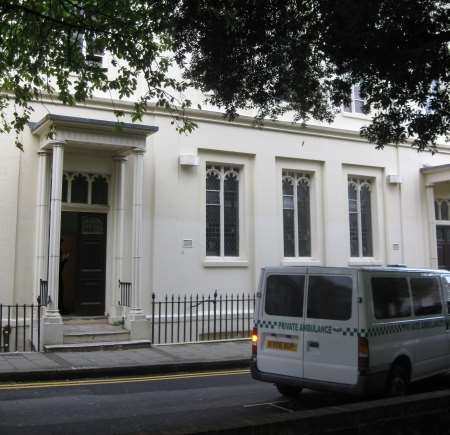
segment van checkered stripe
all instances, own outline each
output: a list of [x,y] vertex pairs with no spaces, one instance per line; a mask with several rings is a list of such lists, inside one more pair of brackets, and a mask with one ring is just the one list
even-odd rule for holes
[[323,334],[334,334],[346,336],[371,337],[375,337],[398,334],[404,332],[417,331],[421,329],[427,329],[445,326],[446,322],[444,318],[436,318],[434,319],[425,319],[402,323],[395,323],[375,326],[367,329],[363,328],[360,329],[347,327],[343,328],[333,326],[325,324],[313,324],[278,321],[258,320],[254,322],[254,327],[271,330],[282,330],[285,332],[298,332],[302,331]]

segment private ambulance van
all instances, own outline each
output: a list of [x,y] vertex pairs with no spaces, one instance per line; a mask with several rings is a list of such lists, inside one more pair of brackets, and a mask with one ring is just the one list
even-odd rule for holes
[[450,271],[413,269],[401,267],[334,268],[330,267],[289,267],[262,268],[255,311],[255,322],[252,337],[252,376],[258,380],[274,383],[282,394],[289,397],[297,396],[302,388],[355,393],[359,395],[384,392],[393,395],[404,394],[410,382],[450,370],[450,343],[448,298],[450,278]]

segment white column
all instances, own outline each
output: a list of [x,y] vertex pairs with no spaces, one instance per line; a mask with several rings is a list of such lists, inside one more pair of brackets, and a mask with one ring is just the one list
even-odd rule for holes
[[428,220],[429,236],[430,267],[434,268],[438,268],[438,256],[437,247],[436,224],[435,212],[434,199],[434,184],[429,184],[425,186],[426,190],[426,200]]
[[113,251],[112,278],[112,305],[111,309],[112,317],[109,321],[114,322],[119,320],[122,313],[117,303],[120,298],[118,284],[119,279],[123,279],[122,275],[124,232],[124,221],[125,211],[124,207],[125,183],[125,168],[126,158],[123,156],[113,156],[114,166],[114,196],[113,219],[114,226],[113,233],[114,246]]
[[49,194],[48,190],[49,186],[47,173],[49,168],[48,159],[49,151],[43,150],[38,152],[38,166],[37,187],[36,210],[36,228],[35,251],[34,285],[33,292],[33,303],[35,303],[39,295],[40,287],[40,279],[46,279],[47,275],[47,263],[46,256],[48,240],[48,228],[49,204],[48,200]]
[[132,217],[132,278],[131,301],[131,307],[128,313],[126,325],[130,330],[132,338],[136,339],[141,338],[149,338],[150,332],[148,323],[145,318],[145,314],[143,310],[142,302],[142,265],[143,257],[142,250],[143,228],[142,222],[143,220],[143,192],[144,158],[144,149],[136,149],[133,151],[134,157],[133,192]]
[[50,301],[47,311],[47,317],[53,317],[60,318],[58,307],[59,274],[60,256],[60,244],[61,222],[62,177],[63,173],[64,142],[56,141],[51,143],[52,151],[52,174],[51,189],[50,212],[49,250],[48,290]]
[[132,222],[132,287],[131,308],[130,313],[132,317],[143,315],[142,304],[141,286],[142,262],[142,222],[143,180],[143,160],[144,150],[137,149],[133,152],[135,157],[134,166],[133,189]]

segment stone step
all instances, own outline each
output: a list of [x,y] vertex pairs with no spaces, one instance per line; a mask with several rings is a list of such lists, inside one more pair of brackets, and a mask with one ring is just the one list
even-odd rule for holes
[[129,331],[122,329],[116,331],[112,330],[101,331],[95,330],[64,332],[63,343],[66,344],[81,344],[85,343],[106,342],[118,342],[125,341],[129,340],[130,335]]
[[57,345],[44,345],[44,352],[82,352],[104,350],[119,350],[128,349],[143,348],[147,348],[151,346],[150,340],[129,340],[125,341],[114,341],[104,342],[82,343],[77,343]]
[[108,324],[108,319],[104,316],[88,316],[90,317],[82,316],[64,316],[63,319],[65,325],[80,325],[103,324]]

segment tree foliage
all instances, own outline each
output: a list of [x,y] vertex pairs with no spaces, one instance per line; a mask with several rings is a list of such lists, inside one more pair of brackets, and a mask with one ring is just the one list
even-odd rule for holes
[[[351,86],[357,83],[374,119],[360,133],[379,147],[412,139],[418,149],[433,149],[439,137],[449,137],[450,88],[450,9],[447,2],[427,0],[326,0],[153,0],[1,0],[0,5],[0,98],[3,132],[13,128],[20,133],[30,116],[32,101],[50,93],[67,105],[89,99],[97,89],[107,93],[115,92],[121,97],[134,95],[141,79],[146,82],[146,89],[135,103],[133,119],[140,119],[149,104],[154,102],[173,112],[181,131],[190,131],[195,126],[182,112],[192,103],[180,96],[190,86],[200,89],[208,102],[223,108],[228,118],[233,119],[241,109],[255,109],[258,121],[291,113],[295,121],[306,122],[312,118],[331,122],[334,116],[349,99]],[[89,60],[89,51],[104,49],[111,53],[115,69],[114,76]],[[172,62],[184,71],[182,79],[173,78],[169,72]],[[12,120],[7,116],[6,107],[12,95],[15,109]],[[80,39],[88,43],[83,53],[79,47]]]

